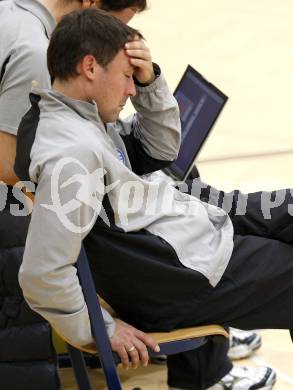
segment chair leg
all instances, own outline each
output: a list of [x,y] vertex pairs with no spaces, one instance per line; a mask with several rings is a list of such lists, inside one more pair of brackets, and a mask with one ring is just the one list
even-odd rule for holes
[[92,390],[88,375],[84,357],[82,351],[79,350],[68,344],[67,345],[70,356],[74,373],[78,386],[79,390]]
[[77,263],[78,275],[88,309],[91,323],[92,332],[99,352],[99,356],[102,365],[109,390],[122,390],[121,384],[116,369],[116,365],[113,356],[109,339],[106,330],[99,302],[97,296],[86,254],[84,247],[82,245],[80,254]]

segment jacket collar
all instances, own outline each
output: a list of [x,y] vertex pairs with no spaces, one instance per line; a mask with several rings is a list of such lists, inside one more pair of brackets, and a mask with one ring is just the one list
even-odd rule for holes
[[53,89],[44,89],[34,88],[32,93],[40,96],[43,101],[42,108],[42,112],[56,111],[63,107],[64,109],[69,108],[83,118],[88,120],[97,126],[104,131],[106,131],[105,126],[99,115],[98,108],[94,101],[90,102],[73,99],[66,96],[58,92]]

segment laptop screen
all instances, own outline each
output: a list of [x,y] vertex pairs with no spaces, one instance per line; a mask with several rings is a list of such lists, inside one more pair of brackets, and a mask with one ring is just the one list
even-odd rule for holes
[[209,82],[193,68],[189,64],[184,74],[175,91],[174,95],[177,100],[179,105],[182,130],[182,137],[180,150],[177,160],[171,166],[167,168],[167,172],[174,178],[178,180],[184,180],[192,168],[195,159],[215,122],[226,102],[228,98],[222,92]]

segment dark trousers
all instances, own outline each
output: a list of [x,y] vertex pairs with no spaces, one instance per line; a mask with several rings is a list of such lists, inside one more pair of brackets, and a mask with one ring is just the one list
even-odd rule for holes
[[[271,218],[264,218],[264,207],[261,207],[262,193],[249,194],[246,215],[235,215],[235,203],[229,212],[235,229],[234,243],[234,250],[228,266],[219,284],[201,299],[189,316],[182,322],[181,326],[189,326],[214,323],[246,329],[271,328],[293,329],[293,218],[287,210],[293,202],[292,194],[287,189],[286,193],[278,192],[271,193],[271,200],[285,198],[281,205],[270,210]],[[231,363],[227,357],[228,343],[220,344],[210,340],[207,344],[196,350],[168,357],[168,382],[170,386],[195,390],[203,390],[218,382],[232,367]],[[238,199],[239,194],[234,194],[233,202]]]

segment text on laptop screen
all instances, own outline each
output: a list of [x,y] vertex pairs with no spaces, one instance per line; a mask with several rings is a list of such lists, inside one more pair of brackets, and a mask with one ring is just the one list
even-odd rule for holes
[[173,175],[180,179],[184,178],[186,173],[191,166],[202,145],[209,133],[209,132],[226,102],[227,98],[224,94],[206,80],[190,66],[188,66],[174,94],[177,100],[179,105],[182,130],[182,137],[180,151],[177,160],[173,163],[169,169]]

